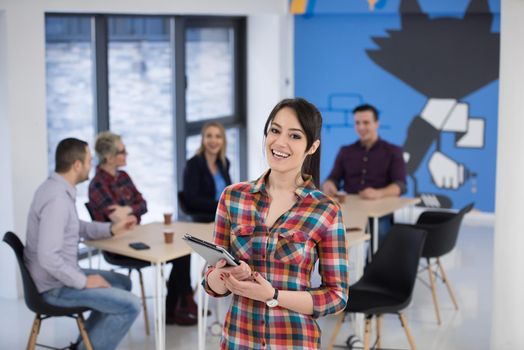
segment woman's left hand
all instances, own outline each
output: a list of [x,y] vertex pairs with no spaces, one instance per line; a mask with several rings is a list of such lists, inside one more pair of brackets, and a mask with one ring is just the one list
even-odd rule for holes
[[263,277],[257,272],[253,272],[253,280],[247,280],[241,281],[237,280],[234,276],[228,273],[224,273],[221,278],[224,282],[226,288],[234,294],[252,299],[258,301],[265,302],[273,297],[274,293],[274,287]]

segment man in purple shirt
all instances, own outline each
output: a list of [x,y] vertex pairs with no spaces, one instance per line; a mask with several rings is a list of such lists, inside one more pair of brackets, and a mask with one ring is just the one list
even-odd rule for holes
[[[330,196],[335,196],[341,183],[345,192],[352,194],[357,194],[364,199],[376,199],[391,196],[399,196],[406,192],[406,167],[403,157],[401,148],[379,138],[378,131],[379,126],[378,111],[371,105],[365,104],[356,107],[353,111],[356,131],[360,139],[351,145],[342,147],[337,156],[332,170],[321,189]],[[380,242],[391,226],[392,220],[392,215],[381,218],[379,225]]]
[[[127,276],[107,271],[81,269],[78,264],[77,250],[80,237],[88,239],[98,239],[123,234],[137,222],[133,216],[114,224],[85,222],[78,219],[75,203],[76,197],[76,185],[88,179],[92,158],[87,142],[72,138],[61,140],[57,147],[55,171],[36,191],[28,216],[26,248],[24,250],[24,261],[41,295],[48,303],[58,306],[70,307],[85,306],[93,310],[86,322],[86,328],[94,349],[115,349],[134,321],[141,309],[140,301],[131,291],[131,282]],[[83,342],[78,342],[70,348],[85,349]]]

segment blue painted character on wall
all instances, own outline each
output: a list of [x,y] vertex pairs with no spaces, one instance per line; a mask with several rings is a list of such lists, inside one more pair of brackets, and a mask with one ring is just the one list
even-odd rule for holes
[[354,136],[351,110],[360,103],[371,103],[379,109],[381,117],[380,135],[385,139],[403,147],[409,177],[408,195],[422,197],[424,207],[458,208],[472,201],[479,210],[494,211],[494,194],[496,153],[499,55],[499,0],[405,0],[355,1],[319,0],[306,2],[303,15],[295,16],[295,92],[318,105],[324,115],[323,146],[321,176],[326,176],[340,147],[351,143]]
[[[471,0],[463,19],[453,18],[431,18],[422,12],[417,0],[402,0],[400,6],[402,26],[400,30],[391,30],[388,37],[374,39],[379,48],[366,51],[370,58],[377,64],[427,97],[427,102],[422,111],[410,122],[403,148],[408,172],[413,182],[414,194],[421,197],[425,206],[450,208],[452,204],[451,199],[445,195],[428,193],[419,188],[416,173],[426,156],[430,151],[428,167],[433,182],[438,188],[456,190],[468,180],[475,181],[476,173],[440,150],[441,133],[454,133],[456,147],[484,148],[485,119],[470,116],[468,103],[460,102],[462,98],[498,78],[499,58],[499,34],[491,31],[491,17],[487,0]],[[477,191],[474,183],[472,191]]]

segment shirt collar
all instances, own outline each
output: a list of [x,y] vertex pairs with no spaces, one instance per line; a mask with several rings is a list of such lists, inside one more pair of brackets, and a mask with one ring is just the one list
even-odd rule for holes
[[113,175],[112,175],[105,170],[99,165],[98,165],[96,169],[97,175],[99,175],[103,181],[104,182],[111,182],[116,180],[119,174],[118,169],[114,177]]
[[61,174],[54,172],[50,175],[50,179],[56,181],[62,185],[70,197],[74,200],[76,200],[76,187],[72,186]]
[[[317,189],[313,182],[312,175],[304,175],[304,180],[303,184],[296,189],[295,192],[296,195],[301,198],[304,198]],[[267,194],[266,186],[267,188],[266,182],[271,171],[269,168],[265,173],[256,180],[253,187],[250,192],[253,193],[261,192]]]
[[[380,137],[378,137],[376,141],[369,149],[370,150],[375,148],[382,144],[382,141]],[[367,148],[359,141],[361,140],[357,140],[356,143],[360,148],[365,149]]]

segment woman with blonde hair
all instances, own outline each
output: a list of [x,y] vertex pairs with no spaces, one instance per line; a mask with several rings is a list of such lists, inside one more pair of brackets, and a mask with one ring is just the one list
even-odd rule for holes
[[230,163],[226,156],[226,146],[227,144],[225,130],[222,124],[215,122],[208,122],[202,127],[201,134],[201,144],[194,157],[188,160],[184,173],[184,194],[186,205],[190,213],[198,213],[198,220],[194,221],[209,222],[214,221],[215,214],[220,196],[224,188],[232,183],[229,172]]

